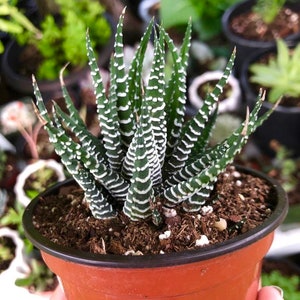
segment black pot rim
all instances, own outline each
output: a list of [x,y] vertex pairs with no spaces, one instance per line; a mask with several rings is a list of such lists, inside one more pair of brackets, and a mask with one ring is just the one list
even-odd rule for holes
[[205,247],[200,249],[183,251],[183,252],[154,255],[128,256],[123,255],[99,254],[95,254],[69,248],[63,247],[50,241],[41,235],[35,228],[32,222],[34,208],[38,201],[39,197],[52,192],[61,186],[65,184],[74,182],[73,178],[59,183],[50,188],[31,201],[25,209],[23,216],[23,226],[27,237],[38,249],[56,257],[64,260],[92,266],[115,268],[149,268],[171,266],[184,264],[202,261],[232,252],[245,247],[263,238],[275,230],[283,222],[288,210],[288,203],[286,194],[282,187],[274,180],[261,172],[245,167],[237,166],[238,170],[256,175],[268,181],[273,188],[277,197],[274,201],[277,201],[276,206],[271,216],[261,225],[249,231],[223,243],[218,244]]
[[[262,48],[266,49],[274,46],[277,43],[274,41],[268,41],[252,40],[246,39],[236,34],[230,30],[229,25],[230,21],[234,15],[238,15],[243,12],[249,11],[253,5],[257,1],[253,0],[244,0],[246,1],[239,2],[229,7],[224,13],[221,20],[222,24],[222,28],[225,35],[233,44],[237,44],[243,46],[253,48]],[[285,40],[297,40],[300,36],[300,32],[285,37]],[[296,7],[300,9],[299,2],[292,2],[284,4],[288,7]]]

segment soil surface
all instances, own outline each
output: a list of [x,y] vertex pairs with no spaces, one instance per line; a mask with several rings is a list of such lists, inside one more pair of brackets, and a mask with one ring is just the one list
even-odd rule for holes
[[288,8],[283,8],[278,14],[274,21],[270,24],[265,24],[258,14],[251,11],[239,15],[235,17],[231,20],[230,27],[231,31],[244,38],[250,40],[271,41],[277,38],[284,38],[288,36],[296,33],[300,31],[300,12],[295,12]]
[[[105,220],[98,220],[93,218],[85,202],[82,190],[77,186],[69,186],[61,189],[59,195],[42,197],[36,209],[33,221],[36,228],[55,243],[89,252],[104,254],[151,254],[174,252],[196,248],[196,241],[205,235],[208,239],[209,244],[215,244],[227,240],[256,227],[269,217],[273,209],[271,201],[273,192],[272,188],[262,179],[238,172],[232,166],[220,175],[210,199],[206,202],[206,210],[213,208],[212,212],[205,212],[205,209],[197,213],[185,213],[181,207],[176,207],[177,213],[174,217],[165,217],[163,224],[159,227],[154,226],[151,220],[132,222],[121,212],[116,218]],[[218,226],[220,219],[225,220],[226,227]]]

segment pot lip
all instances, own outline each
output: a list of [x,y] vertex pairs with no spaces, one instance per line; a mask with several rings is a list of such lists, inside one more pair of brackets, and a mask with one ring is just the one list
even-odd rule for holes
[[[246,12],[252,7],[255,2],[254,0],[246,0],[241,2],[236,3],[229,7],[224,13],[221,20],[223,31],[224,33],[232,43],[240,45],[246,47],[267,49],[275,45],[276,43],[275,41],[271,41],[249,40],[244,38],[236,34],[229,29],[229,23],[232,17],[239,14],[239,12]],[[285,40],[295,40],[299,38],[300,32],[292,34],[286,37]],[[299,8],[296,10],[300,10],[300,6],[298,2],[292,3],[286,3],[285,6],[295,8]]]
[[153,255],[130,256],[106,254],[95,254],[69,248],[65,248],[50,241],[41,235],[35,228],[32,221],[33,211],[38,201],[39,197],[51,192],[61,185],[75,182],[72,178],[54,185],[31,201],[31,202],[25,209],[22,222],[26,235],[35,246],[42,251],[57,258],[86,265],[111,268],[150,268],[171,266],[197,262],[209,259],[235,251],[245,247],[263,238],[273,232],[282,222],[287,214],[288,206],[287,196],[285,192],[278,182],[259,171],[254,170],[246,167],[236,166],[238,170],[247,173],[251,173],[260,177],[268,181],[276,192],[277,196],[277,201],[276,206],[271,216],[261,225],[247,232],[220,244],[208,246],[199,249],[182,251],[182,252]]
[[[256,61],[261,57],[268,53],[272,53],[272,52],[276,53],[277,49],[275,45],[274,46],[267,49],[264,49],[256,51],[249,55],[244,61],[241,68],[240,77],[241,86],[243,91],[247,96],[246,97],[247,101],[252,98],[255,102],[256,101],[257,97],[257,95],[252,88],[249,79],[248,72],[250,65]],[[276,108],[276,112],[284,113],[289,114],[299,114],[300,112],[300,107],[289,107],[283,106],[279,104]],[[274,104],[266,100],[266,101],[263,102],[263,106],[267,108],[268,110],[273,108]],[[290,41],[287,43],[290,48],[296,46],[297,42]]]

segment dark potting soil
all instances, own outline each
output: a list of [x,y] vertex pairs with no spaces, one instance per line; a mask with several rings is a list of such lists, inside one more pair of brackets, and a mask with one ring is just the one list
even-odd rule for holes
[[[159,227],[154,226],[150,219],[132,223],[123,213],[119,213],[118,217],[106,220],[97,220],[91,214],[84,199],[83,191],[77,186],[69,186],[61,189],[59,195],[40,198],[39,204],[36,208],[33,220],[35,226],[41,233],[55,243],[85,251],[103,254],[109,253],[114,254],[123,254],[130,253],[137,254],[164,253],[180,251],[187,249],[192,249],[196,247],[196,241],[200,239],[202,235],[206,235],[211,245],[230,239],[259,225],[272,214],[272,188],[262,179],[237,172],[234,167],[229,167],[219,178],[211,197],[206,205],[206,209],[213,208],[212,212],[185,213],[181,207],[177,207],[177,215],[172,217],[165,217],[163,224]],[[216,223],[221,219],[226,220],[227,227],[219,230]],[[162,239],[158,238],[162,234],[166,234],[169,230],[170,236]]]
[[288,8],[283,8],[278,14],[274,21],[270,24],[264,23],[258,15],[252,11],[244,13],[233,18],[230,24],[231,31],[244,38],[250,40],[271,41],[277,38],[284,38],[295,33],[300,32],[300,13],[292,10]]

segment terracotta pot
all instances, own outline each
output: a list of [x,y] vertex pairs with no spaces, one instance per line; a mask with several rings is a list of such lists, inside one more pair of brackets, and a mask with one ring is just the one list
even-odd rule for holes
[[[9,88],[14,96],[15,97],[33,96],[32,80],[31,76],[26,76],[19,73],[20,63],[19,57],[24,47],[20,46],[15,40],[11,40],[8,44],[2,56],[2,62],[1,67],[2,77],[5,83]],[[59,79],[54,80],[38,80],[39,88],[45,100],[50,100],[62,97],[61,87]],[[99,67],[107,67],[113,50],[114,38],[114,33],[116,29],[116,24],[110,15],[106,14],[107,19],[111,25],[112,33],[108,42],[99,51],[99,56],[98,63]],[[64,81],[70,92],[75,98],[79,88],[79,83],[80,79],[85,78],[89,71],[89,67],[87,66],[70,73],[64,77]]]
[[[275,151],[270,147],[270,143],[273,139],[277,141],[288,149],[294,157],[300,157],[300,107],[288,107],[279,105],[272,114],[252,135],[253,140],[260,150],[265,154],[271,157],[275,157]],[[253,53],[245,59],[241,69],[240,78],[241,85],[247,105],[252,109],[257,99],[258,92],[254,88],[249,79],[249,69],[250,65],[258,61],[262,57],[270,53],[276,53],[276,47],[265,50],[257,51]],[[263,114],[272,108],[273,104],[264,100],[260,114]],[[290,46],[292,48],[292,42]]]
[[[233,5],[226,10],[222,17],[222,27],[224,34],[233,47],[235,46],[237,50],[236,54],[235,65],[235,74],[239,77],[240,72],[240,68],[244,60],[254,51],[261,50],[265,50],[272,47],[276,46],[276,40],[271,41],[251,40],[246,39],[238,35],[230,30],[230,23],[233,18],[243,13],[247,12],[251,10],[256,0],[248,0],[240,2]],[[300,11],[300,3],[297,1],[289,3],[288,4],[288,0],[285,6],[291,8],[296,11]],[[293,34],[283,38],[287,41],[292,41],[299,40],[300,36],[300,32]]]
[[[240,300],[256,300],[261,270],[262,260],[272,243],[275,228],[282,222],[287,212],[287,200],[284,190],[273,180],[258,172],[243,168],[238,169],[243,172],[251,172],[269,181],[274,190],[274,212],[264,224],[250,231],[219,245],[214,245],[196,250],[168,254],[135,256],[92,254],[72,249],[67,249],[48,240],[39,234],[31,221],[39,198],[34,199],[25,210],[23,218],[23,225],[27,236],[42,253],[43,258],[50,269],[60,277],[67,299],[75,300],[114,299],[130,300],[135,299],[169,299],[192,300],[206,299],[213,300],[221,299]],[[57,193],[61,184],[47,190],[44,194]]]

